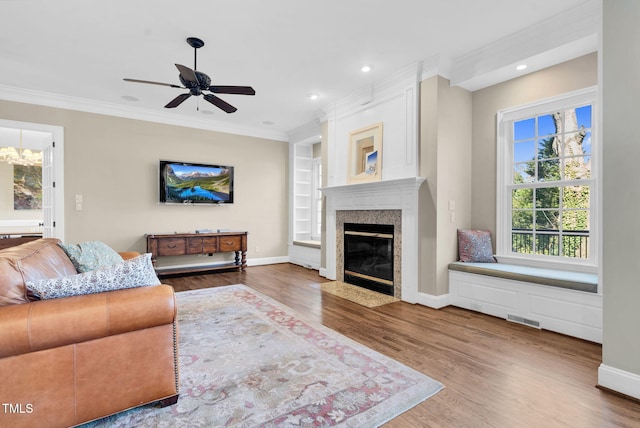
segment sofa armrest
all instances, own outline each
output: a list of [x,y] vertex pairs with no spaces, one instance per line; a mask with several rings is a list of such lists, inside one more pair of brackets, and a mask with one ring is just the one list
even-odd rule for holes
[[87,341],[117,334],[174,323],[176,316],[176,307],[173,287],[167,285],[157,285],[78,296],[0,307],[0,358]]
[[127,260],[132,259],[141,255],[141,253],[136,251],[126,251],[122,252],[118,252],[118,254],[124,259],[122,260]]

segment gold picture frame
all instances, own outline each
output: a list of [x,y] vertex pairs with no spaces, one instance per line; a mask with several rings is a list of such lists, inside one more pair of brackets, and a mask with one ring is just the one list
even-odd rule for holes
[[381,181],[382,151],[382,122],[381,122],[353,131],[349,135],[349,152],[347,180],[349,184],[354,183],[377,181]]

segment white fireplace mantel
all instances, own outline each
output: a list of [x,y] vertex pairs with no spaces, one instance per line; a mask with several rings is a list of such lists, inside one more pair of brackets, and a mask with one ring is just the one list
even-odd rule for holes
[[336,267],[336,211],[345,210],[402,210],[402,247],[401,270],[402,300],[412,303],[417,303],[418,299],[419,241],[418,227],[419,223],[418,209],[419,205],[419,189],[426,179],[422,177],[414,177],[391,180],[387,180],[357,184],[326,187],[321,189],[326,198],[326,271],[322,273],[329,279],[335,280],[337,276]]

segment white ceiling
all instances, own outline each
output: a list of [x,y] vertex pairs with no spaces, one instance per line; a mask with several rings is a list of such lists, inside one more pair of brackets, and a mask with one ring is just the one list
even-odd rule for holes
[[[0,0],[0,98],[161,121],[272,138],[286,138],[287,132],[316,120],[322,107],[412,64],[423,63],[424,73],[438,73],[471,90],[516,76],[515,64],[528,59],[532,62],[527,72],[595,50],[597,46],[599,0],[292,0],[191,0],[187,2],[136,0]],[[175,109],[162,108],[183,90],[168,87],[125,82],[124,77],[179,84],[176,62],[193,68],[193,49],[184,41],[191,36],[202,38],[206,45],[198,51],[198,70],[210,75],[215,85],[253,85],[257,96],[219,95],[239,110],[228,115],[200,98],[191,98]],[[367,75],[359,70],[364,63],[374,67]],[[312,92],[320,96],[315,102],[308,98]]]

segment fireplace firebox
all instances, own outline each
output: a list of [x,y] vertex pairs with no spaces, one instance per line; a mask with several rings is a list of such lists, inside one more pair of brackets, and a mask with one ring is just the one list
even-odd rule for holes
[[348,283],[393,296],[394,292],[394,225],[368,224],[344,223],[344,281]]

